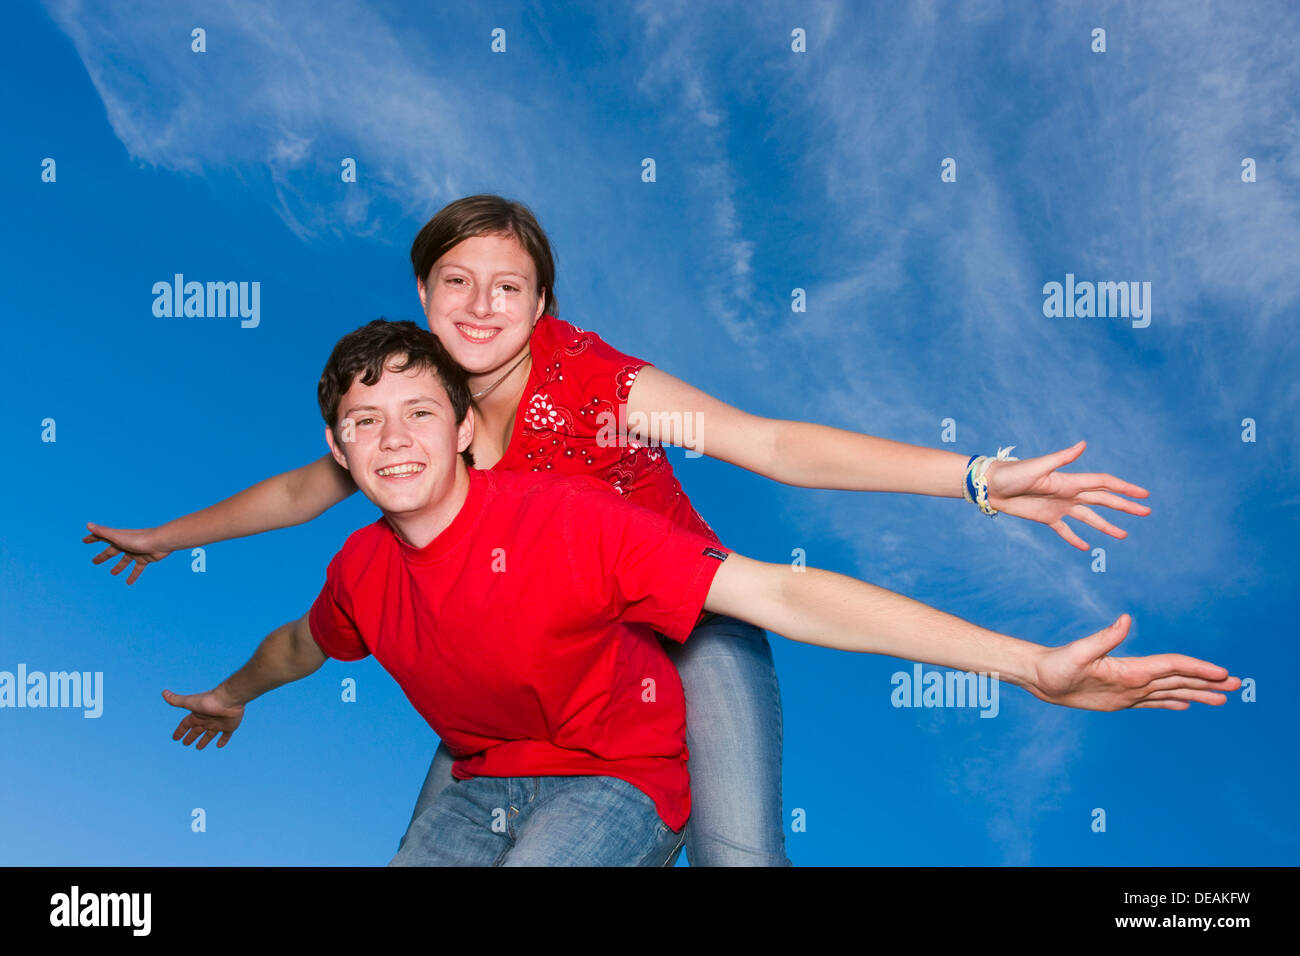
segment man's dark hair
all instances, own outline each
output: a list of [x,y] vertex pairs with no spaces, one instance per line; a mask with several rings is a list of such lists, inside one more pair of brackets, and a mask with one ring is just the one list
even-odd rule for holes
[[[341,338],[335,346],[326,364],[318,385],[318,400],[321,413],[328,427],[334,430],[336,440],[340,440],[337,419],[340,401],[360,375],[362,384],[369,386],[378,383],[386,367],[401,373],[412,368],[427,368],[433,371],[447,393],[458,425],[463,422],[471,403],[471,396],[465,372],[447,352],[435,335],[411,321],[395,321],[379,318]],[[468,466],[473,467],[473,455],[467,450],[461,453]]]

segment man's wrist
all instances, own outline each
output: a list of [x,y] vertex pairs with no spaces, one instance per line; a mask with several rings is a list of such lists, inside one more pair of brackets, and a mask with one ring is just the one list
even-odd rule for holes
[[258,695],[240,694],[237,688],[237,675],[233,675],[215,688],[213,693],[221,703],[228,707],[243,707]]
[[1004,635],[1005,640],[1009,642],[1002,657],[1005,657],[1004,670],[998,670],[998,680],[1018,686],[1034,695],[1041,697],[1038,691],[1038,663],[1042,656],[1050,649],[1035,643]]
[[167,525],[146,529],[144,533],[146,545],[144,550],[151,552],[169,553],[177,549],[168,541]]

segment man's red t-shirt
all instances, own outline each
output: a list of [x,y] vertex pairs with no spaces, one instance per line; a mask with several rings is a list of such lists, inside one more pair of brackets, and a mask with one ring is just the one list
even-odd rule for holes
[[353,533],[329,565],[326,582],[310,612],[311,633],[325,654],[343,661],[372,655],[397,681],[413,705],[456,756],[453,776],[606,775],[626,780],[650,796],[665,824],[679,831],[690,814],[684,699],[679,676],[653,631],[682,643],[695,626],[716,571],[728,552],[714,540],[622,499],[597,478],[471,469],[467,500],[450,525],[424,548],[415,548],[398,536],[384,518]]

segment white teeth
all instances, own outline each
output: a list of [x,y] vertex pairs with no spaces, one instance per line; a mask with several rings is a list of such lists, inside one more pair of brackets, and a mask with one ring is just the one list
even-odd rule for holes
[[406,464],[380,469],[377,473],[381,476],[388,476],[417,473],[423,470],[424,466],[420,464]]
[[494,329],[486,330],[481,330],[463,325],[457,327],[468,337],[474,340],[485,341],[495,336],[498,330]]

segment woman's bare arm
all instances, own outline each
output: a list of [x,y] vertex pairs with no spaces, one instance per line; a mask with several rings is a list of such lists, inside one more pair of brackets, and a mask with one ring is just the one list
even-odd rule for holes
[[213,505],[154,528],[138,529],[116,529],[89,523],[85,543],[104,542],[110,546],[92,560],[97,565],[120,555],[122,559],[110,570],[115,576],[135,562],[136,566],[126,580],[128,585],[134,583],[147,564],[161,559],[171,552],[301,524],[313,519],[357,490],[349,474],[327,454],[308,465],[271,477]]
[[[961,498],[969,455],[919,446],[817,424],[765,418],[741,411],[654,367],[646,366],[637,374],[627,401],[628,430],[644,441],[682,446],[790,485],[816,488],[905,493]],[[1108,474],[1066,473],[1055,470],[1077,459],[1086,446],[1082,441],[1067,449],[1022,461],[994,461],[987,470],[989,504],[997,510],[1048,525],[1076,549],[1089,548],[1062,519],[1070,516],[1120,540],[1128,534],[1092,511],[1092,504],[1135,515],[1146,516],[1152,509],[1119,496],[1147,497],[1149,491]]]

